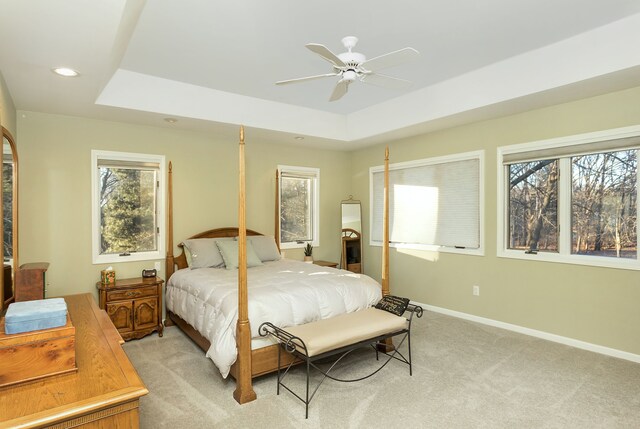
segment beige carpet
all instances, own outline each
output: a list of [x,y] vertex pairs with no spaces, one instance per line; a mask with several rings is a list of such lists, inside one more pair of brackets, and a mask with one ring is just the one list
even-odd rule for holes
[[[373,378],[357,383],[337,383],[327,379],[310,405],[309,420],[304,420],[304,404],[285,391],[276,396],[275,376],[269,375],[253,381],[258,400],[241,406],[232,399],[233,380],[223,380],[212,362],[176,327],[166,329],[163,339],[155,335],[126,343],[124,348],[150,391],[141,401],[141,427],[146,428],[375,428],[640,428],[640,364],[633,363],[442,315],[425,312],[425,317],[415,320],[413,336],[414,374],[411,378],[406,365],[393,361]],[[375,366],[374,352],[363,351],[347,361],[340,374],[346,376],[362,375]],[[304,387],[302,370],[295,372],[299,386]]]

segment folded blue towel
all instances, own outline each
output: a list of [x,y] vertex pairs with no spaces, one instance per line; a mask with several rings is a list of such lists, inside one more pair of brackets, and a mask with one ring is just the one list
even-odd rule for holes
[[5,315],[5,334],[14,334],[64,326],[67,320],[67,308],[66,303],[63,298],[48,299],[18,302],[10,304]]

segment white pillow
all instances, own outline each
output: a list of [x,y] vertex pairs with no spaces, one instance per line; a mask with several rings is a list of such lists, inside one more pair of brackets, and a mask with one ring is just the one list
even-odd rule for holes
[[257,255],[262,262],[278,260],[282,258],[275,241],[274,237],[268,236],[248,236],[247,239],[251,244]]
[[204,268],[212,267],[213,268],[220,268],[224,267],[224,261],[216,244],[217,241],[232,241],[233,237],[226,237],[224,238],[207,238],[189,239],[184,241],[184,245],[188,251],[191,260],[189,264],[191,269]]
[[184,252],[187,264],[187,267],[191,267],[192,265],[192,260],[191,253],[186,245],[183,245],[183,252]]
[[[229,270],[238,268],[238,261],[239,257],[238,252],[238,241],[217,241],[217,245],[226,267]],[[251,242],[247,241],[247,268],[263,265],[253,248]]]

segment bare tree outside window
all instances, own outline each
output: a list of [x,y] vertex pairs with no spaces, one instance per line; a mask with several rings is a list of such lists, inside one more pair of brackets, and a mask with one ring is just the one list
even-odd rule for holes
[[637,150],[632,150],[612,152],[572,157],[572,253],[623,258],[637,258]]
[[2,187],[3,221],[4,229],[3,236],[4,256],[5,260],[13,258],[13,177],[14,175],[12,162],[3,162],[2,169]]
[[281,181],[280,194],[281,238],[282,242],[313,241],[312,209],[313,193],[313,182],[314,178],[306,177],[300,177],[282,176]]
[[148,170],[128,168],[99,167],[100,185],[100,254],[110,254],[126,252],[140,252],[157,250],[156,199],[156,170]]
[[558,212],[557,208],[558,184],[558,160],[541,160],[539,161],[516,163],[508,166],[509,178],[509,241],[508,248],[513,249],[520,249],[532,252],[541,251],[558,252]]

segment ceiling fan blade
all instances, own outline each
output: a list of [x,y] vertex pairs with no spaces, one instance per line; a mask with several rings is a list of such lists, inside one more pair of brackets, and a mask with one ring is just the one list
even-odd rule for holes
[[332,64],[337,67],[347,67],[345,63],[336,55],[323,45],[311,43],[306,45],[305,45],[308,49],[315,53],[319,55],[324,59]]
[[376,71],[395,66],[416,58],[419,56],[419,51],[409,47],[403,49],[379,56],[368,60],[359,65],[360,67],[368,71],[376,72]]
[[294,83],[302,82],[321,78],[326,77],[330,77],[339,75],[339,73],[326,73],[328,74],[317,75],[299,78],[280,81],[276,82],[276,85],[280,85]]
[[365,83],[374,85],[386,88],[395,89],[404,89],[410,87],[413,83],[410,81],[376,73],[371,73],[363,76],[360,80]]
[[329,100],[330,102],[333,101],[339,100],[341,98],[346,94],[348,90],[348,86],[351,81],[346,80],[342,79],[336,85],[333,91]]

